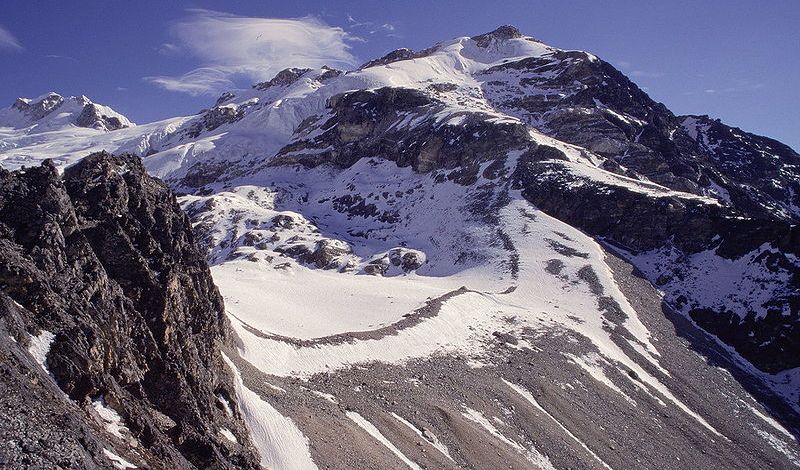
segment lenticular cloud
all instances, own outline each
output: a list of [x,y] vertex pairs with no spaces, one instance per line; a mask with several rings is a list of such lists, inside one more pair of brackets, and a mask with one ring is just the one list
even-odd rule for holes
[[327,25],[314,18],[284,19],[244,17],[208,10],[189,10],[190,15],[172,26],[171,31],[179,48],[185,53],[198,59],[200,63],[198,67],[180,76],[153,76],[144,78],[166,89],[197,95],[216,92],[235,87],[237,80],[246,80],[248,84],[267,79],[286,67],[319,67],[323,65],[346,67],[356,62],[349,50],[349,42],[356,39],[340,28]]

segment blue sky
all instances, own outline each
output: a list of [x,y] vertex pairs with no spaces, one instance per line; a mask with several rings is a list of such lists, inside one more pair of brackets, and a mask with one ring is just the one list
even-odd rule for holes
[[598,0],[546,1],[336,1],[208,1],[180,2],[38,1],[4,0],[0,16],[0,104],[9,105],[17,96],[35,96],[51,90],[66,94],[85,94],[97,102],[110,105],[138,123],[195,112],[212,103],[221,89],[232,86],[242,87],[269,76],[286,65],[331,63],[345,69],[400,47],[420,49],[450,38],[487,32],[502,24],[516,24],[524,33],[557,47],[587,50],[616,65],[651,95],[677,113],[708,114],[743,129],[774,137],[800,150],[800,0],[747,1],[739,0],[604,1]]

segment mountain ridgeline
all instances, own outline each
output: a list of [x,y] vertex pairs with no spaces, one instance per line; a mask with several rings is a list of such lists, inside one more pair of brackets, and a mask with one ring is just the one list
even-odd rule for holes
[[136,125],[108,107],[51,94],[0,110],[0,277],[0,351],[4,355],[0,460],[21,466],[189,468],[499,468],[793,468],[800,464],[800,157],[788,146],[700,115],[680,116],[654,100],[612,65],[588,52],[558,49],[504,25],[491,33],[452,39],[420,51],[398,49],[352,70],[291,68],[247,89],[229,90],[199,114]]
[[[194,241],[191,228],[168,187],[147,175],[138,157],[113,157],[102,153],[89,156],[60,175],[52,164],[15,172],[0,173],[0,285],[0,320],[3,380],[0,459],[12,468],[95,468],[123,461],[146,468],[257,468],[242,420],[232,412],[234,388],[220,356],[219,344],[231,339],[221,300],[203,256]],[[233,432],[244,445],[234,444],[220,435],[220,428]]]

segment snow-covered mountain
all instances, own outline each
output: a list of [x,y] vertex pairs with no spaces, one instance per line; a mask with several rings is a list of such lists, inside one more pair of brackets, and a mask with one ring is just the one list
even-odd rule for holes
[[121,114],[106,106],[94,103],[85,96],[74,96],[64,97],[53,91],[32,99],[26,98],[19,98],[8,108],[0,109],[0,127],[7,127],[22,131],[27,134],[44,132],[61,129],[68,126],[75,126],[105,131],[115,130],[135,125]]
[[800,156],[789,147],[700,116],[675,116],[610,65],[590,53],[557,49],[505,26],[484,35],[452,39],[419,52],[401,48],[354,70],[288,69],[248,90],[231,90],[197,115],[88,135],[58,129],[28,140],[18,128],[0,138],[0,163],[9,170],[49,158],[64,167],[97,150],[140,155],[149,171],[177,191],[205,249],[239,343],[224,356],[236,375],[237,398],[264,465],[275,468],[394,468],[403,463],[412,468],[496,467],[502,463],[517,468],[684,468],[688,465],[739,468],[800,465],[800,340]]

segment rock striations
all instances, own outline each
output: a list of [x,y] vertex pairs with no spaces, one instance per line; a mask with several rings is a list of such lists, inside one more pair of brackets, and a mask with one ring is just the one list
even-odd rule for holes
[[[221,300],[204,258],[195,243],[188,221],[167,186],[146,174],[138,156],[113,157],[102,153],[87,157],[60,176],[49,161],[36,168],[0,174],[0,345],[3,390],[0,394],[0,460],[11,468],[96,468],[124,461],[141,468],[252,468],[258,465],[235,403],[233,384],[218,347],[231,339]],[[233,434],[239,444],[224,438],[221,429]]]

